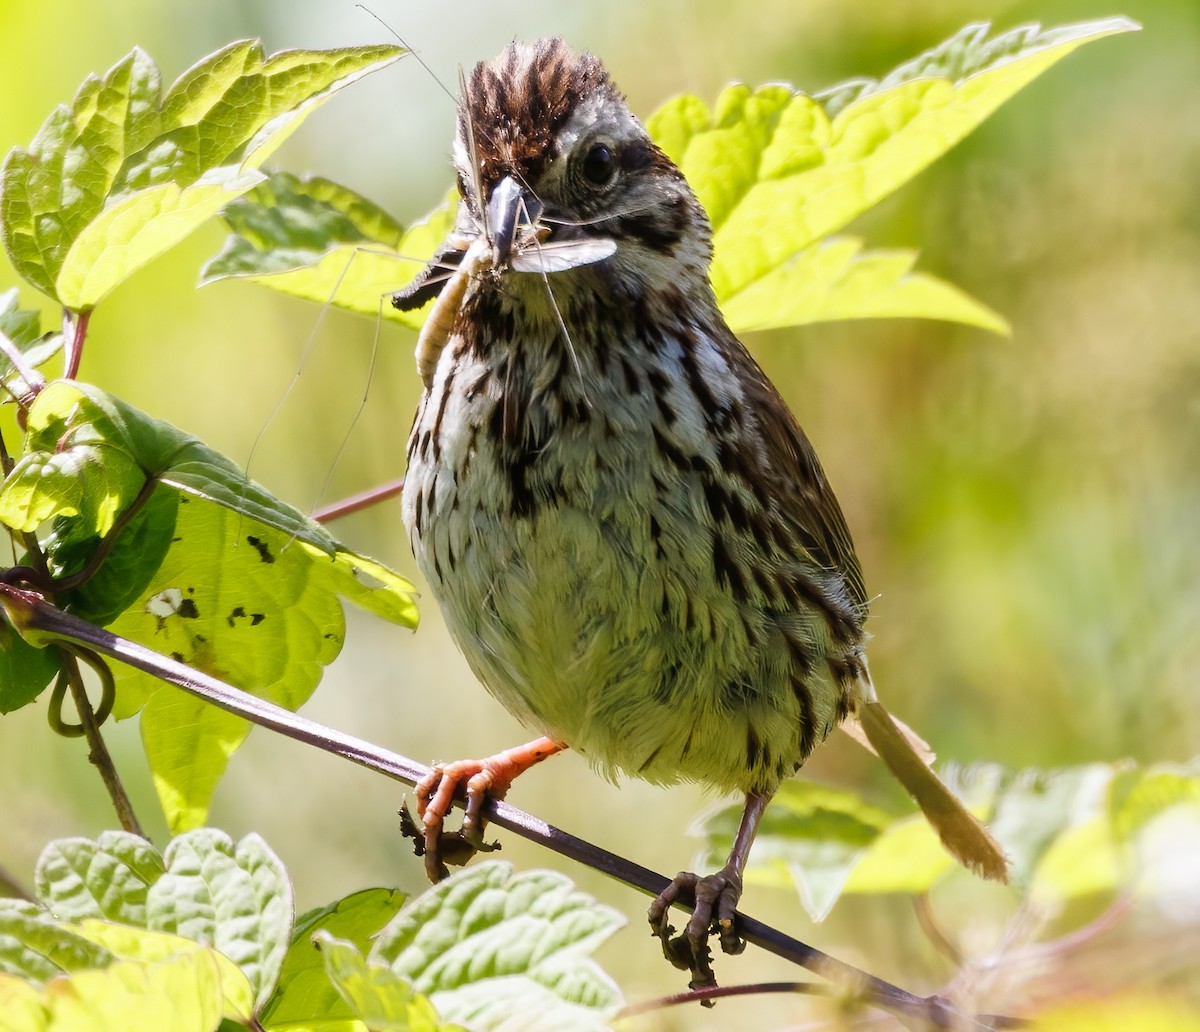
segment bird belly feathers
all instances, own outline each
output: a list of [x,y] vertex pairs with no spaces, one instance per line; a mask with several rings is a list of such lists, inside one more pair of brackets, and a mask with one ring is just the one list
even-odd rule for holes
[[[796,641],[818,659],[835,651],[823,622],[806,608],[775,604],[747,574],[739,591],[714,555],[738,561],[756,553],[751,541],[714,518],[702,470],[719,465],[695,399],[685,390],[668,341],[660,349],[663,367],[656,390],[630,382],[622,363],[597,361],[595,348],[579,348],[574,370],[517,346],[494,345],[483,358],[457,336],[451,338],[413,425],[403,503],[404,518],[418,564],[434,590],[453,636],[477,676],[498,700],[528,726],[572,746],[610,778],[622,771],[658,783],[697,781],[724,790],[771,790],[796,769],[845,712],[838,687],[823,662],[797,662]],[[676,457],[665,466],[646,459],[656,447]]]

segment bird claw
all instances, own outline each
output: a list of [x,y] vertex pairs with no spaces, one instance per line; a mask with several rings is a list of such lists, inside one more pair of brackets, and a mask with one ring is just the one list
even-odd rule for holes
[[414,818],[405,802],[399,811],[401,835],[412,840],[414,856],[425,858],[426,872],[431,881],[439,881],[449,876],[448,866],[465,866],[478,852],[491,852],[501,849],[500,841],[487,842],[483,839],[482,828],[469,832],[462,829],[453,832],[439,831],[432,843],[425,827]]
[[[660,939],[665,958],[679,969],[689,971],[691,978],[689,986],[692,990],[717,986],[708,939],[713,934],[718,934],[724,954],[739,954],[745,949],[745,940],[738,934],[736,926],[736,908],[742,892],[742,880],[739,872],[728,867],[719,872],[702,878],[691,872],[681,872],[650,906],[647,916],[653,933]],[[694,909],[682,934],[675,935],[675,929],[669,922],[669,910],[680,898],[694,900]]]
[[[426,874],[435,883],[448,876],[448,865],[463,866],[478,852],[489,852],[501,848],[498,842],[488,842],[483,838],[486,820],[482,812],[489,797],[501,798],[509,786],[509,781],[499,773],[491,760],[467,760],[445,765],[437,764],[415,787],[417,818],[413,817],[406,805],[400,810],[402,836],[413,839],[415,855],[424,857]],[[462,824],[457,832],[444,831],[444,820],[452,807],[456,796],[462,794],[465,785],[466,806]]]

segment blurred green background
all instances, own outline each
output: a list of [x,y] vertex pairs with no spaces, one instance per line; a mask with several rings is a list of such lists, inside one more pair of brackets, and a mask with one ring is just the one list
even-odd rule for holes
[[[812,436],[847,512],[873,594],[871,665],[883,698],[948,758],[1047,767],[1093,759],[1183,760],[1200,752],[1200,710],[1194,702],[1200,647],[1200,5],[1188,0],[985,2],[844,0],[577,4],[398,3],[375,5],[452,90],[458,65],[494,55],[510,38],[558,34],[601,55],[641,115],[682,89],[710,97],[728,80],[786,80],[812,91],[853,75],[881,75],[975,19],[1051,24],[1121,13],[1142,21],[1144,32],[1092,43],[1031,85],[939,164],[852,227],[876,246],[920,246],[922,267],[958,283],[1012,320],[1012,340],[928,322],[852,323],[755,336],[748,342]],[[251,474],[306,509],[403,473],[404,442],[418,394],[410,333],[384,326],[368,400],[342,456],[333,462],[366,388],[374,326],[331,311],[319,326],[301,376],[295,373],[319,309],[243,283],[193,289],[199,267],[225,236],[215,223],[120,288],[94,315],[82,374],[244,462],[282,392],[294,385],[254,454]],[[200,4],[0,1],[0,146],[26,145],[54,104],[68,100],[86,73],[103,71],[138,43],[170,77],[231,39],[261,35],[268,50],[390,41],[383,27],[349,1],[213,0]],[[235,835],[260,831],[293,870],[302,909],[371,883],[420,890],[424,876],[396,833],[397,786],[260,731],[234,759],[211,819]],[[413,636],[352,613],[347,647],[305,713],[422,760],[484,754],[520,741],[525,733],[473,681],[427,595],[422,629]],[[453,104],[426,70],[409,58],[332,99],[282,150],[276,164],[346,182],[408,222],[434,206],[447,187]],[[47,735],[42,703],[0,721],[0,864],[25,878],[46,839],[110,828],[115,819],[81,745]],[[667,874],[688,864],[698,846],[686,829],[709,800],[697,789],[606,784],[569,753],[521,780],[511,801]],[[901,900],[846,900],[816,929],[785,894],[750,891],[744,908],[874,972],[928,990],[947,975]],[[601,956],[632,1000],[683,988],[640,927],[646,901],[506,836],[504,856],[521,866],[554,865],[629,915],[632,925]],[[841,739],[821,750],[806,770],[901,811],[907,805],[876,763]],[[657,1017],[644,1027],[719,1028],[782,1026],[803,1013],[804,1003],[781,999]],[[416,576],[394,502],[336,527],[345,541]],[[984,947],[1007,915],[1007,897],[970,887],[970,913],[945,920]],[[155,809],[133,725],[114,729],[120,762],[144,816]],[[717,968],[725,982],[794,977],[793,970],[750,952]],[[18,282],[1,258],[0,288]]]

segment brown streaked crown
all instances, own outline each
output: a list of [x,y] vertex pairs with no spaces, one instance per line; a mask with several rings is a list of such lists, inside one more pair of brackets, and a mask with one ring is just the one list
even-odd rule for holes
[[506,174],[513,174],[525,182],[535,182],[553,156],[554,139],[576,106],[601,90],[620,97],[599,59],[589,53],[577,54],[559,37],[524,43],[513,41],[494,61],[477,63],[469,78],[464,110],[460,111],[458,132],[465,149],[467,138],[464,117],[469,117],[473,126],[481,176],[486,190]]

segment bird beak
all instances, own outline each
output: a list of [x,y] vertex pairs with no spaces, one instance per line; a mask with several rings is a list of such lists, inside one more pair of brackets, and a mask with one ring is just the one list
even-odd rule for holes
[[532,193],[521,185],[512,176],[506,176],[493,189],[487,207],[487,218],[492,240],[494,266],[502,268],[508,263],[517,234],[523,228],[533,228],[542,211],[543,205]]

